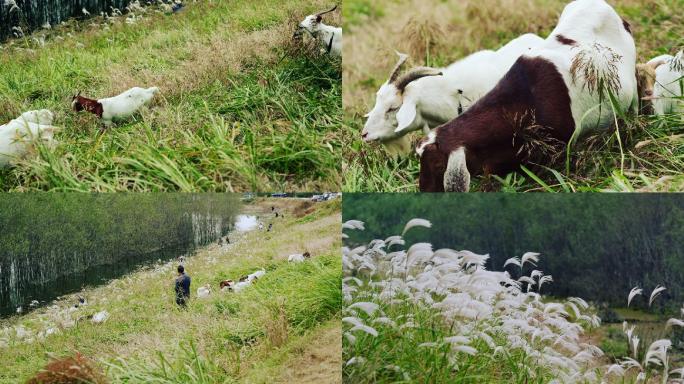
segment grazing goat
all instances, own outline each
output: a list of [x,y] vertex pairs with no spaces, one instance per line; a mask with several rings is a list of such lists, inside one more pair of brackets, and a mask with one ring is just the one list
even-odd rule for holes
[[342,53],[342,28],[330,26],[322,23],[322,15],[335,11],[338,8],[336,4],[332,9],[308,16],[299,24],[297,34],[302,31],[306,31],[323,46],[326,52],[332,56],[341,57]]
[[197,297],[200,298],[205,298],[209,296],[211,292],[211,288],[209,284],[204,285],[206,286],[202,286],[197,289]]
[[232,290],[232,287],[234,283],[233,280],[224,280],[219,283],[220,289],[220,290],[225,292],[227,289],[228,291]]
[[493,90],[486,95],[461,116],[435,129],[417,148],[421,163],[419,185],[421,191],[447,191],[464,192],[469,190],[471,174],[505,174],[515,170],[523,163],[548,163],[562,151],[557,146],[564,146],[573,138],[591,131],[599,132],[610,128],[615,120],[615,114],[610,102],[609,92],[613,96],[618,108],[635,110],[638,105],[636,77],[636,50],[629,26],[604,0],[575,0],[566,6],[555,29],[542,45],[521,56]]
[[487,50],[474,53],[446,67],[437,69],[422,67],[414,68],[400,77],[399,73],[408,58],[405,54],[399,54],[399,59],[388,80],[377,92],[375,107],[366,115],[367,119],[361,136],[365,142],[378,141],[387,145],[391,151],[394,147],[404,148],[408,146],[407,133],[422,129],[426,132],[460,115],[479,99],[491,90],[521,55],[542,44],[544,40],[535,34],[526,34],[513,40],[496,51]]
[[53,137],[56,129],[52,124],[53,119],[53,115],[49,110],[27,111],[19,117],[0,127],[0,167],[5,167],[9,166],[16,160],[25,157],[29,152],[32,145],[38,141],[42,141],[51,147],[54,143]]
[[94,114],[101,118],[106,126],[110,126],[114,120],[120,120],[128,118],[137,112],[143,106],[149,103],[160,88],[154,87],[145,89],[143,88],[135,87],[117,96],[96,100],[86,98],[80,95],[80,92],[72,98],[72,107],[74,111],[79,112],[84,110]]
[[684,101],[681,99],[684,86],[684,51],[680,51],[677,55],[673,56],[669,55],[663,55],[650,60],[646,65],[653,69],[653,74],[655,77],[655,82],[652,95],[644,95],[645,99],[652,101],[655,114],[660,115],[675,113],[684,113]]
[[298,263],[303,262],[307,259],[309,259],[311,256],[309,252],[306,252],[302,254],[293,254],[288,257],[288,262]]

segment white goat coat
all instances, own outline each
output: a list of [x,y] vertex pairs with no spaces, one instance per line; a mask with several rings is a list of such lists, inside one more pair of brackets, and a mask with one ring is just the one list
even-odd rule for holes
[[305,260],[305,256],[304,258],[303,254],[293,254],[288,256],[288,262],[298,263],[306,261]]
[[545,41],[535,34],[526,34],[513,40],[497,51],[486,50],[477,52],[458,61],[443,69],[443,76],[435,76],[422,78],[408,85],[404,92],[404,100],[414,100],[419,111],[413,123],[401,132],[407,132],[421,129],[427,124],[431,129],[451,120],[466,110],[483,96],[493,89],[521,55],[529,52],[531,48],[541,45]]
[[656,68],[656,82],[654,88],[654,98],[653,103],[654,111],[657,115],[661,115],[673,113],[684,113],[684,101],[675,99],[673,97],[681,97],[683,84],[684,80],[681,80],[684,75],[684,51],[680,51],[676,56],[664,55],[655,58],[649,62],[649,64],[662,60],[666,62]]
[[[596,43],[608,48],[621,57],[616,64],[616,74],[619,79],[619,88],[615,95],[621,108],[626,111],[638,109],[638,101],[636,73],[636,49],[632,35],[625,29],[622,18],[603,0],[576,0],[565,7],[558,24],[546,40],[543,45],[531,51],[527,56],[543,58],[553,63],[561,74],[568,89],[571,102],[571,109],[576,131],[581,129],[585,133],[604,129],[611,126],[615,117],[606,93],[601,103],[598,91],[590,92],[585,87],[587,81],[580,70],[577,79],[573,80],[571,69],[573,60],[580,51],[587,50],[594,54],[602,70],[607,70],[605,55],[608,51],[597,49]],[[577,42],[577,46],[563,44],[557,40],[558,34]]]
[[327,50],[330,43],[332,37],[332,43],[329,54],[336,57],[342,57],[342,27],[336,27],[323,24],[320,24],[318,31],[317,38],[324,49]]
[[26,112],[19,117],[0,127],[0,167],[6,167],[12,164],[14,160],[22,158],[28,154],[30,148],[37,140],[41,140],[52,146],[54,142],[53,135],[56,128],[52,126],[53,114],[47,110],[39,110]]
[[103,111],[102,118],[105,125],[110,125],[114,119],[124,119],[129,117],[136,113],[141,107],[149,103],[160,88],[155,87],[147,88],[134,87],[123,93],[117,96],[97,100],[103,107]]

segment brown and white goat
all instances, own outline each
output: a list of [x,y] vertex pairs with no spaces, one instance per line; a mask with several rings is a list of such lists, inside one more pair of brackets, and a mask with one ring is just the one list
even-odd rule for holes
[[609,91],[622,109],[635,109],[637,100],[636,69],[636,51],[629,27],[604,0],[577,0],[567,5],[557,26],[542,46],[520,57],[492,91],[487,94],[462,115],[439,127],[420,143],[417,151],[421,159],[419,186],[422,192],[465,192],[469,190],[471,174],[505,174],[518,169],[521,164],[549,162],[553,154],[544,153],[539,147],[565,145],[575,136],[591,130],[606,130],[616,118],[608,96]]

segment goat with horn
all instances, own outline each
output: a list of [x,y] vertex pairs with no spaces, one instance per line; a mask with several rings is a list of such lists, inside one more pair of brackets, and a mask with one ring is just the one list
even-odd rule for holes
[[470,55],[444,68],[431,68],[423,67],[413,68],[403,75],[399,75],[409,56],[397,52],[399,59],[388,80],[377,92],[375,107],[366,115],[367,121],[361,134],[365,142],[378,141],[385,145],[391,152],[406,153],[410,151],[410,144],[405,134],[421,129],[427,133],[433,128],[449,121],[462,113],[481,97],[491,90],[514,63],[520,55],[541,44],[544,40],[533,34],[527,34],[513,40],[497,51],[485,50]]
[[322,49],[327,53],[333,56],[341,57],[342,53],[342,28],[327,25],[322,22],[323,15],[333,12],[338,8],[336,4],[332,9],[308,16],[298,25],[298,29],[295,35],[304,31],[308,32],[312,37],[318,41]]

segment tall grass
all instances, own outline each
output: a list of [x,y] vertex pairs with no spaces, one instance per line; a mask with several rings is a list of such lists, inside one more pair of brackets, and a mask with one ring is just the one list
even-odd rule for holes
[[[365,244],[351,244],[343,249],[343,291],[345,305],[343,323],[344,381],[354,383],[416,382],[503,383],[605,383],[680,382],[684,374],[684,369],[675,369],[670,353],[672,342],[661,335],[669,335],[673,327],[684,326],[684,321],[672,318],[658,339],[649,340],[642,327],[637,328],[626,321],[618,332],[627,336],[612,347],[609,358],[588,336],[587,331],[597,329],[601,321],[591,306],[580,298],[569,298],[560,302],[542,295],[546,285],[553,283],[553,278],[536,269],[540,254],[531,252],[506,260],[503,272],[487,271],[484,266],[490,256],[446,249],[433,250],[430,243],[406,244],[403,235],[413,227],[431,227],[431,223],[420,218],[408,222],[402,234],[373,240]],[[350,220],[343,227],[352,230],[364,230],[363,222]]]
[[[307,44],[291,40],[293,31],[304,16],[328,5],[322,1],[291,0],[275,3],[261,1],[201,2],[190,3],[179,13],[171,15],[156,12],[155,6],[139,12],[142,20],[129,25],[120,18],[74,21],[66,26],[34,34],[45,38],[46,44],[39,44],[31,38],[11,41],[0,52],[0,121],[8,121],[28,109],[49,108],[57,114],[55,125],[62,128],[56,138],[59,144],[53,152],[41,148],[38,154],[0,173],[0,188],[7,190],[181,191],[336,190],[340,184],[341,136],[337,127],[341,122],[341,62],[321,54]],[[70,111],[71,96],[80,90],[86,96],[97,98],[114,95],[131,86],[160,86],[162,94],[138,116],[103,132],[99,121],[91,115]],[[340,23],[330,14],[330,23]]]
[[[502,0],[454,2],[432,1],[382,1],[350,0],[345,7],[346,40],[345,47],[343,104],[345,109],[344,126],[346,130],[345,147],[350,148],[344,159],[344,190],[350,192],[409,192],[417,190],[419,163],[415,153],[396,160],[383,145],[362,143],[360,135],[365,120],[362,116],[375,104],[375,93],[386,80],[396,58],[394,49],[411,54],[413,65],[444,66],[469,54],[484,49],[495,49],[523,33],[532,32],[545,37],[551,32],[566,2],[558,0],[534,0],[524,1]],[[681,136],[684,131],[681,115],[655,117],[630,116],[618,122],[619,130],[578,142],[571,149],[567,164],[553,164],[546,167],[530,167],[502,177],[478,177],[473,180],[472,190],[513,192],[680,191],[684,189],[683,169],[684,147]],[[674,10],[679,6],[676,0],[631,0],[612,3],[621,15],[632,24],[639,60],[644,61],[664,53],[675,53],[684,45],[681,13]],[[409,139],[415,144],[421,134],[412,134]]]

